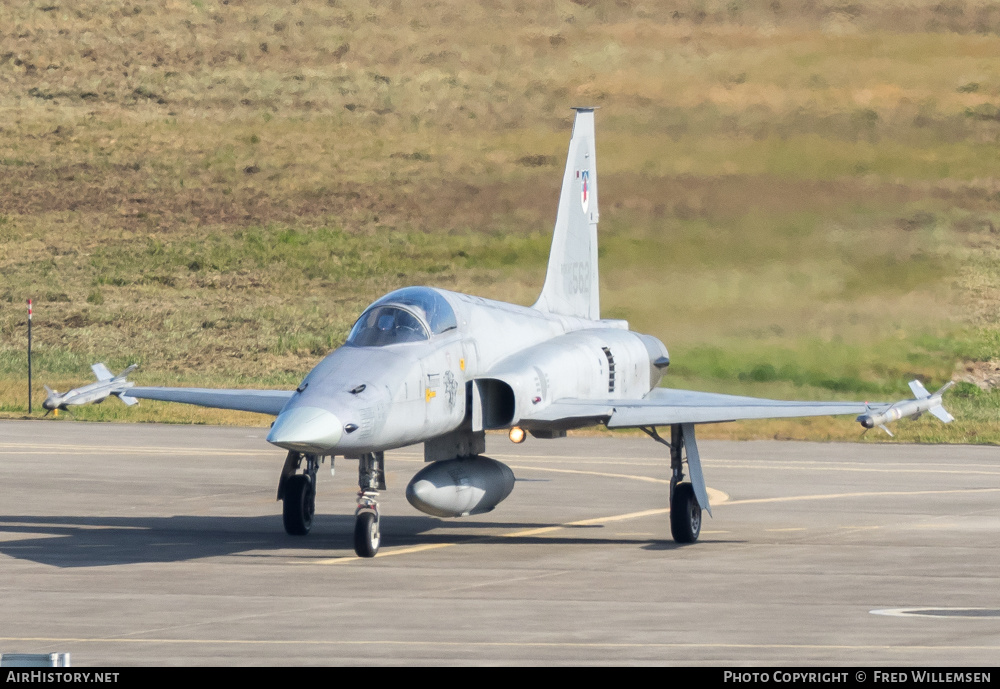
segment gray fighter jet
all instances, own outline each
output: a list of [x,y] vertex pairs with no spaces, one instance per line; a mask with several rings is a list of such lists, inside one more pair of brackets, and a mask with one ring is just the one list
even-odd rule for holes
[[[413,477],[405,492],[411,505],[439,517],[457,517],[490,511],[514,489],[514,475],[506,465],[485,456],[485,430],[505,429],[516,443],[528,433],[537,438],[561,438],[570,429],[600,424],[613,428],[639,428],[668,447],[671,462],[670,519],[674,540],[686,543],[698,540],[703,510],[711,512],[695,438],[695,424],[747,419],[853,414],[867,427],[887,423],[902,415],[940,407],[940,395],[930,396],[913,405],[769,400],[662,388],[658,386],[670,362],[665,345],[653,336],[632,332],[625,321],[600,319],[597,232],[599,215],[593,108],[578,108],[565,169],[546,277],[538,300],[531,308],[428,287],[408,287],[379,298],[361,314],[344,344],[321,361],[294,391],[132,387],[130,396],[276,415],[267,441],[288,451],[277,487],[287,533],[305,535],[312,526],[318,467],[326,457],[358,460],[359,487],[354,544],[359,556],[375,556],[381,541],[377,497],[385,487],[384,451],[423,442],[427,465]],[[656,427],[670,427],[669,439],[661,438]]]

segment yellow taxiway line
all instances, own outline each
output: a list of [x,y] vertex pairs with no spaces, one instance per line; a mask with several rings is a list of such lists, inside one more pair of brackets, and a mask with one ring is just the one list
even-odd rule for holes
[[910,491],[876,491],[841,493],[822,494],[760,498],[729,500],[722,504],[729,506],[753,504],[775,503],[837,499],[865,497],[887,497],[933,495],[939,495],[963,493],[993,493],[1000,492],[1000,488],[962,488],[960,489],[926,490]]
[[[669,508],[657,508],[621,514],[582,520],[466,540],[461,542],[438,543],[382,550],[374,557],[378,558],[417,553],[461,545],[478,544],[503,539],[539,536],[572,527],[598,525],[652,516],[669,515]],[[737,500],[731,500],[726,493],[709,488],[713,506],[729,506],[738,505],[868,497],[910,496],[967,493],[1000,493],[1000,488],[977,488],[917,491],[880,491],[791,496]],[[299,563],[305,565],[333,565],[346,564],[366,559],[355,556],[346,556]],[[847,529],[874,529],[879,527],[841,527]],[[794,529],[781,529],[785,531],[801,530],[799,526]],[[624,475],[613,475],[620,478],[628,478]],[[724,532],[706,532],[705,535]],[[543,471],[548,469],[532,467]]]
[[[149,447],[89,446],[83,449],[65,444],[0,443],[0,453],[41,454],[55,452],[80,455],[101,454],[109,452],[123,452],[158,455],[171,454],[194,454],[204,456],[246,456],[266,454],[267,447],[259,451],[241,450],[222,450],[192,447]],[[909,491],[872,491],[741,499],[733,500],[725,492],[707,488],[712,506],[728,506],[855,498],[934,495],[977,492],[988,493],[1000,492],[1000,488],[976,488]],[[954,469],[926,469],[910,463],[897,463],[891,468],[859,467],[850,462],[840,466],[807,462],[756,464],[733,464],[722,461],[705,460],[706,463],[729,467],[831,471],[837,470],[918,473],[971,473]],[[508,538],[529,537],[552,533],[566,528],[596,525],[653,516],[669,514],[669,508],[657,508],[641,511],[582,520],[462,541],[462,544],[479,543]],[[519,470],[594,476],[605,478],[669,485],[670,480],[646,475],[558,468],[536,464],[512,464],[510,468]],[[460,542],[445,542],[381,550],[375,557],[388,557],[422,552],[455,546]],[[541,462],[579,459],[567,456],[513,455],[500,453],[493,456],[508,460],[537,460]],[[354,556],[348,556],[301,563],[318,565],[343,564],[364,559]],[[397,453],[392,459],[405,462],[423,462],[423,457],[416,453]],[[984,474],[997,474],[993,471],[970,472]],[[620,465],[620,459],[608,459]],[[122,528],[92,526],[87,528]]]
[[[608,523],[650,516],[669,514],[669,508],[660,508],[603,517],[580,520],[544,527],[540,527],[472,539],[466,541],[428,544],[415,546],[380,550],[374,558],[389,557],[445,548],[463,544],[478,543],[484,543],[505,538],[518,538],[536,536],[561,530],[567,528]],[[366,559],[355,556],[346,556],[299,563],[306,565],[330,565],[345,564]]]

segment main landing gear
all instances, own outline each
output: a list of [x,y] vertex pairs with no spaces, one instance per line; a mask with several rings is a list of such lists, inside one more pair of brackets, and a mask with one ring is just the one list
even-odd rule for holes
[[671,440],[670,447],[671,461],[670,510],[671,532],[675,541],[679,543],[695,543],[700,535],[701,521],[701,509],[691,483],[681,482],[684,477],[683,464],[684,440],[681,425],[671,425]]
[[[290,535],[307,535],[312,526],[315,509],[316,478],[320,461],[318,456],[290,451],[287,455],[278,488],[278,499],[283,501],[283,524],[286,532]],[[295,473],[304,459],[307,464],[302,474]]]
[[671,532],[675,541],[679,543],[695,543],[700,535],[701,521],[701,508],[698,503],[692,485],[688,483],[681,483],[676,486],[670,502],[670,510]]
[[687,544],[696,542],[699,538],[702,521],[702,510],[691,482],[682,482],[685,474],[683,469],[685,450],[684,436],[680,425],[675,424],[671,426],[671,438],[670,443],[660,437],[654,427],[640,429],[655,440],[667,446],[671,452],[670,513],[671,533],[676,543]]
[[[285,531],[290,535],[307,535],[312,527],[315,510],[316,480],[321,456],[290,451],[286,457],[279,481],[277,498],[283,502],[282,514]],[[361,557],[375,557],[381,544],[380,521],[377,499],[381,490],[385,490],[384,453],[367,453],[359,458],[359,490],[355,515],[354,545],[356,554]],[[302,473],[295,473],[305,462]]]

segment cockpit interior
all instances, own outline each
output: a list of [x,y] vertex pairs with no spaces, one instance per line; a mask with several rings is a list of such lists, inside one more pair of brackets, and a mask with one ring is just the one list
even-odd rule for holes
[[457,320],[453,309],[446,299],[435,290],[423,287],[409,287],[391,292],[371,305],[357,321],[348,338],[347,344],[362,347],[375,347],[412,342],[426,341],[433,335],[437,335],[457,327]]

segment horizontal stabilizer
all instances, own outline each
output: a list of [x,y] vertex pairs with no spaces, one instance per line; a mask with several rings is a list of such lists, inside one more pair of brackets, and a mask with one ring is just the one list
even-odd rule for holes
[[138,400],[133,397],[128,396],[124,395],[119,395],[119,399],[128,406],[133,406],[138,403]]

